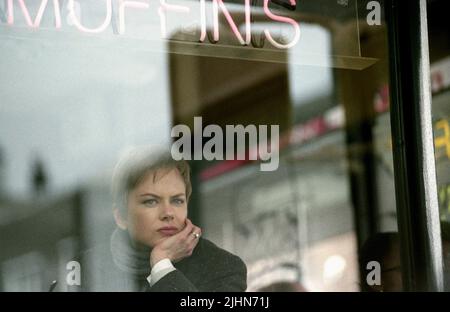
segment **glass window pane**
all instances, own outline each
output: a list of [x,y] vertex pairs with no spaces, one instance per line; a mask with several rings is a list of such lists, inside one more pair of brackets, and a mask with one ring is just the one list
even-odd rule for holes
[[[384,1],[326,0],[286,1],[251,0],[204,1],[190,0],[120,2],[107,0],[41,2],[0,1],[0,215],[0,286],[2,290],[147,290],[151,287],[164,287],[168,267],[147,280],[163,242],[184,230],[186,214],[201,231],[200,244],[210,241],[223,250],[239,256],[248,272],[240,277],[239,291],[323,291],[400,290],[397,275],[392,284],[383,272],[380,280],[369,280],[368,261],[378,261],[384,271],[399,267],[399,254],[389,250],[394,241],[388,240],[386,253],[367,252],[366,242],[378,232],[397,232],[389,108],[389,63]],[[148,173],[160,172],[148,164],[142,168],[118,162],[125,155],[141,158],[136,151],[156,151],[159,145],[172,150],[171,158],[182,142],[180,153],[191,167],[192,196],[185,178],[166,172],[148,180]],[[161,251],[189,281],[183,289],[222,290],[215,284],[202,283],[201,277],[213,277],[222,271],[218,258],[198,259],[199,246],[217,251],[212,245],[195,245],[193,254],[169,255]],[[29,261],[31,256],[40,258],[40,270],[16,271],[11,263]],[[190,262],[200,261],[208,274],[190,269]],[[127,171],[126,179],[111,178],[118,169]],[[445,124],[436,127],[436,136],[445,136]],[[437,120],[448,118],[444,103]],[[112,267],[113,275],[106,275],[100,264]],[[445,149],[437,148],[437,155],[445,155]],[[181,184],[182,199],[175,198]]]

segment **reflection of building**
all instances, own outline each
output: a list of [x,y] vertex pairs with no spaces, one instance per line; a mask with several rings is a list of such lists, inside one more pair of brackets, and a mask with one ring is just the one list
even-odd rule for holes
[[[218,242],[242,256],[249,268],[249,290],[259,289],[275,281],[299,281],[311,290],[357,290],[357,281],[355,240],[353,235],[352,214],[347,173],[348,166],[342,146],[343,138],[341,130],[326,134],[317,132],[316,136],[310,135],[313,142],[299,146],[289,146],[282,154],[279,169],[273,173],[258,172],[258,167],[251,164],[202,182],[202,220],[206,223],[205,232]],[[285,268],[286,263],[291,265],[290,271]]]
[[51,196],[43,197],[32,202],[22,202],[5,199],[0,199],[0,244],[2,248],[0,255],[0,291],[48,291],[50,285],[55,279],[58,283],[54,291],[67,291],[66,277],[68,272],[67,263],[78,258],[81,252],[97,244],[108,243],[114,226],[111,208],[110,187],[110,174],[106,173],[86,183],[79,191],[56,197]]
[[71,260],[78,251],[81,244],[80,236],[81,224],[81,194],[75,193],[52,200],[36,200],[32,202],[21,202],[4,199],[0,201],[0,245],[2,249],[0,255],[0,290],[5,291],[48,291],[53,280],[57,280],[59,284],[57,289],[61,291],[66,289],[64,284],[66,271],[65,272],[66,263]]

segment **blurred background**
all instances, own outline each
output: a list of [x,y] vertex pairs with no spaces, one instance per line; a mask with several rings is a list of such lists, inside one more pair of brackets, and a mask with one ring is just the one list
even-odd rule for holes
[[[147,10],[127,9],[125,33],[119,34],[118,1],[113,1],[110,21],[100,33],[84,33],[77,29],[69,13],[69,1],[59,0],[62,26],[56,30],[52,0],[48,4],[38,28],[30,28],[19,1],[14,1],[14,22],[8,24],[8,0],[0,2],[0,238],[0,291],[47,291],[54,279],[59,282],[55,291],[66,291],[66,264],[83,250],[108,240],[115,225],[111,211],[110,180],[113,167],[120,154],[130,145],[171,144],[170,129],[178,123],[193,127],[194,115],[203,117],[203,125],[280,125],[280,167],[274,172],[260,172],[259,161],[191,161],[193,172],[193,194],[189,207],[192,221],[202,227],[205,237],[242,258],[248,266],[248,291],[257,291],[278,283],[286,283],[301,291],[359,291],[358,251],[365,240],[375,232],[397,230],[389,108],[389,51],[383,1],[379,1],[381,12],[379,25],[368,19],[368,0],[304,0],[289,10],[289,1],[282,0],[269,4],[272,11],[300,22],[300,41],[291,49],[278,49],[262,38],[261,31],[267,27],[278,42],[287,43],[293,38],[293,27],[270,22],[262,9],[262,1],[252,0],[252,44],[240,46],[225,17],[220,13],[220,40],[215,44],[210,34],[202,44],[197,41],[201,30],[199,0],[174,0],[170,3],[189,6],[190,14],[168,12],[165,23],[168,39],[160,40],[161,24],[157,3],[141,0],[149,6]],[[441,220],[450,222],[450,36],[442,1],[429,1],[430,56],[432,63],[433,115]],[[94,28],[104,23],[107,1],[80,1],[74,1],[75,15],[85,25]],[[227,0],[225,4],[242,34],[245,27],[244,0]],[[33,21],[39,9],[40,1],[24,1]],[[212,18],[208,17],[206,30],[211,33]],[[212,8],[207,0],[207,13]]]

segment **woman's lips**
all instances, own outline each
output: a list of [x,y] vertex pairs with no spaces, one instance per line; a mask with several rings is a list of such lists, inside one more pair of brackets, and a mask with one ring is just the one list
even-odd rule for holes
[[158,232],[165,236],[170,236],[175,235],[178,231],[178,229],[174,227],[165,227],[160,229],[159,228]]

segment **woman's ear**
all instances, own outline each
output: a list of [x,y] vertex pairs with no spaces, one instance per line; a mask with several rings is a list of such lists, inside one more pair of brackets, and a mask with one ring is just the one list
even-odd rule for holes
[[115,208],[113,210],[114,217],[116,224],[119,228],[123,230],[127,230],[127,221],[122,217],[120,212],[119,209]]

